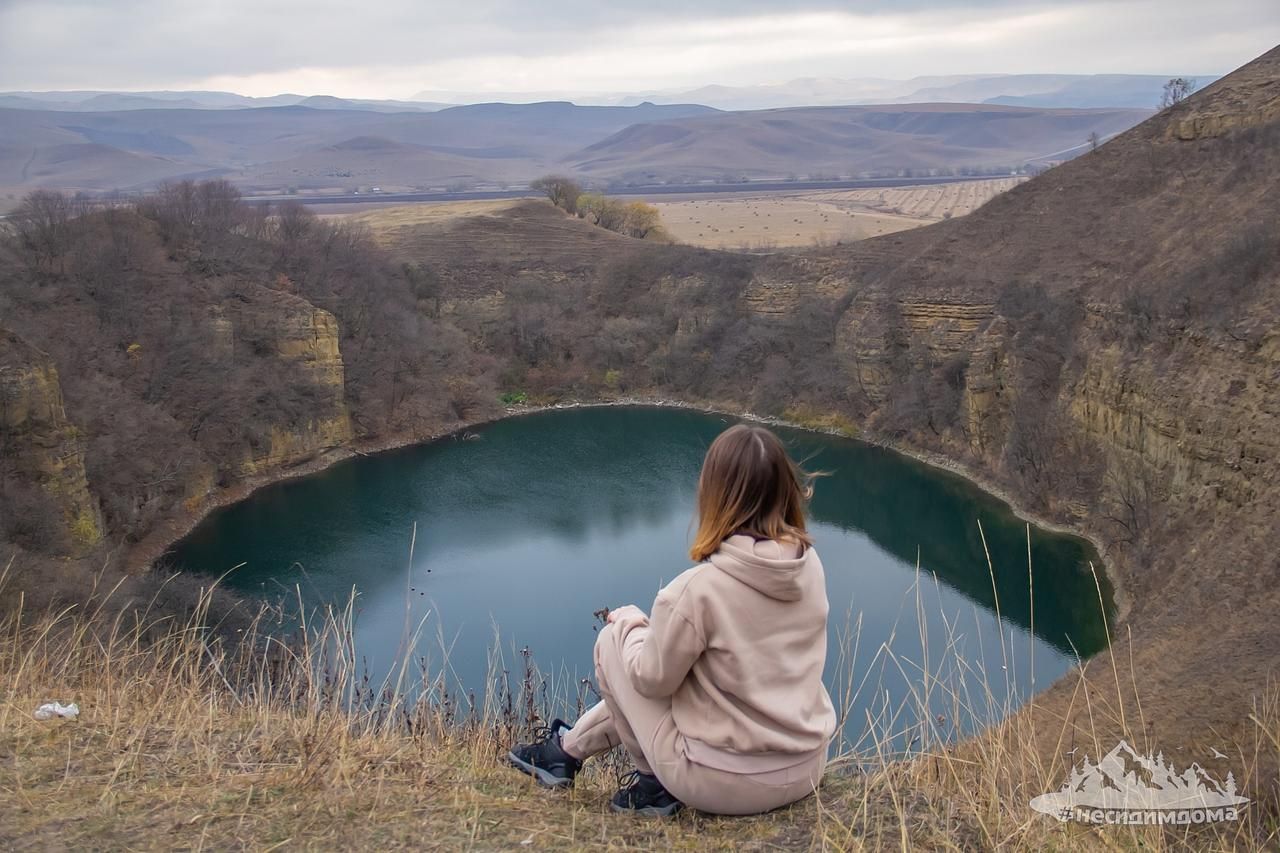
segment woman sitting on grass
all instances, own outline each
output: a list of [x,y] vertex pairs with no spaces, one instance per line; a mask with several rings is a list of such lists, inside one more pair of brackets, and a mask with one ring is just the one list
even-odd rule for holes
[[533,744],[516,745],[507,759],[546,786],[570,786],[586,759],[622,743],[637,770],[611,801],[615,812],[670,816],[684,804],[715,814],[754,814],[781,807],[812,793],[822,775],[837,719],[823,682],[828,608],[823,568],[805,528],[804,503],[810,492],[806,475],[791,461],[779,439],[765,428],[740,424],[723,432],[708,449],[698,484],[698,528],[690,556],[699,563],[658,592],[650,617],[632,604],[611,611],[594,647],[595,671],[602,699],[571,727],[556,719]]

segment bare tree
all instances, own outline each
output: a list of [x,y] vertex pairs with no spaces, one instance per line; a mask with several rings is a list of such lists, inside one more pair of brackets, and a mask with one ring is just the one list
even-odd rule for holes
[[287,247],[294,246],[311,232],[316,223],[316,216],[304,205],[295,201],[287,201],[279,207],[275,217],[276,233],[279,240]]
[[440,276],[432,269],[421,263],[403,263],[402,268],[402,273],[412,292],[420,304],[426,307],[428,316],[436,319],[440,314],[444,283]]
[[1150,535],[1156,523],[1155,514],[1159,501],[1153,475],[1141,460],[1128,461],[1117,460],[1105,470],[1104,487],[1108,500],[1103,511],[1103,516],[1114,525],[1116,541],[1128,545],[1141,553],[1150,543]]
[[1186,78],[1176,77],[1170,79],[1164,86],[1159,106],[1162,111],[1184,100],[1196,90],[1196,80]]
[[18,236],[21,246],[28,254],[38,272],[49,274],[65,272],[65,256],[71,242],[71,221],[78,213],[72,200],[62,193],[44,190],[38,190],[27,195],[9,218]]
[[549,175],[530,182],[530,188],[544,193],[554,205],[571,213],[577,212],[577,202],[582,193],[582,189],[578,183],[569,177],[560,175]]
[[1091,131],[1088,137],[1088,142],[1092,151],[1096,151],[1101,143],[1100,137],[1096,131]]
[[193,238],[197,219],[197,185],[191,181],[180,181],[175,183],[166,182],[160,185],[155,193],[142,201],[139,206],[140,212],[157,223],[161,237],[167,244],[184,243]]
[[162,237],[167,244],[183,246],[190,244],[199,245],[204,252],[225,252],[244,221],[247,208],[240,203],[240,193],[230,182],[220,179],[203,182],[185,181],[165,183],[139,205],[140,212],[157,222]]

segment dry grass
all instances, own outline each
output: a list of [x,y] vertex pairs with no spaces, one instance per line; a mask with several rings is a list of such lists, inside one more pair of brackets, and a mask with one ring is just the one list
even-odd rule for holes
[[340,219],[366,226],[380,243],[394,242],[398,232],[425,226],[437,226],[452,220],[475,216],[492,215],[521,203],[523,199],[504,199],[498,200],[427,202],[408,204],[371,203],[351,206],[350,212],[337,212],[337,208],[347,206],[333,206],[334,210],[325,210],[326,218]]
[[855,438],[860,432],[858,425],[851,419],[837,413],[823,411],[811,406],[802,405],[784,409],[782,419],[786,422],[805,429],[838,434]]
[[[972,211],[988,200],[1022,182],[1022,178],[1003,178],[932,185],[838,191],[775,192],[647,199],[659,210],[664,230],[677,242],[711,248],[751,250],[834,244],[894,233]],[[416,228],[439,226],[465,217],[495,215],[522,202],[518,199],[400,204],[372,201],[326,208],[324,216],[365,225],[381,245],[394,245]]]
[[912,186],[816,192],[808,197],[835,206],[879,211],[927,221],[933,221],[965,215],[972,212],[995,196],[1011,189],[1028,179],[1021,177],[1009,177]]
[[875,211],[867,208],[840,207],[802,195],[762,194],[747,196],[723,196],[687,201],[655,201],[665,228],[675,241],[710,248],[736,250],[765,250],[774,248],[832,244],[864,239],[929,224],[928,220]]
[[[1059,787],[1066,767],[1040,763],[1032,746],[1045,719],[1026,713],[956,747],[934,738],[932,723],[901,728],[894,713],[867,722],[873,737],[834,761],[817,795],[774,813],[752,818],[720,818],[689,811],[670,821],[625,820],[608,812],[607,801],[623,764],[616,757],[591,763],[572,793],[549,793],[499,763],[500,752],[540,713],[536,673],[527,673],[520,687],[461,703],[429,681],[425,693],[405,689],[413,677],[403,669],[375,685],[360,673],[350,646],[349,613],[329,613],[285,642],[277,611],[268,610],[233,643],[218,639],[203,605],[185,622],[136,612],[108,619],[105,592],[81,607],[39,614],[15,612],[0,623],[0,843],[7,847],[316,849],[400,847],[447,849],[545,848],[802,849],[977,849],[1001,847],[1063,849],[1260,849],[1276,844],[1275,809],[1249,807],[1246,820],[1199,831],[1115,828],[1060,824],[1028,809],[1029,797]],[[872,657],[918,674],[917,699],[940,689],[960,713],[993,698],[985,684],[963,690],[934,678],[937,668],[900,658],[881,646]],[[1278,750],[1280,700],[1271,694],[1256,717],[1259,749]],[[77,700],[83,712],[77,721],[36,722],[30,713],[41,701]],[[917,728],[922,738],[911,761],[901,761],[888,745]],[[844,653],[856,662],[856,636]]]
[[756,250],[783,247],[823,245],[860,240],[914,228],[944,219],[968,214],[993,197],[1025,180],[1020,178],[995,179],[890,188],[829,191],[782,191],[766,193],[695,196],[671,200],[655,197],[648,199],[660,211],[665,229],[679,242],[711,248]]

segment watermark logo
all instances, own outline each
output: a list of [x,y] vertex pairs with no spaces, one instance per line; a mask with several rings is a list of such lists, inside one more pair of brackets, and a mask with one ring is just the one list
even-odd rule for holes
[[[1237,794],[1234,776],[1229,772],[1223,784],[1194,762],[1182,773],[1165,761],[1163,755],[1139,754],[1123,740],[1095,764],[1086,756],[1079,766],[1074,767],[1060,790],[1035,797],[1030,804],[1033,809],[1062,821],[1075,821],[1094,824],[1163,824],[1184,825],[1237,820],[1240,809],[1250,801]],[[1224,757],[1215,750],[1215,757]]]

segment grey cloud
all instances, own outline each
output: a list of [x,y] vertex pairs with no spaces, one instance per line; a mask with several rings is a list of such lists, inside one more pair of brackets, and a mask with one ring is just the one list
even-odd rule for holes
[[549,55],[637,24],[820,11],[892,12],[964,8],[987,9],[1016,5],[1013,0],[958,3],[951,0],[859,3],[813,0],[797,3],[780,0],[652,0],[639,4],[609,4],[579,0],[532,2],[517,0],[476,0],[472,2],[414,2],[410,0],[220,0],[9,0],[0,13],[0,87],[11,88],[5,78],[44,78],[53,86],[90,84],[94,79],[123,82],[277,71],[305,66],[331,66],[423,62],[494,53],[535,57]]
[[[1104,58],[1087,49],[1068,70],[1143,70],[1157,46],[1148,30],[1130,16],[1112,23],[1105,20],[1111,8],[1127,5],[1085,0],[883,0],[855,4],[830,0],[703,0],[656,0],[624,5],[578,0],[452,0],[448,3],[407,0],[17,0],[0,0],[0,88],[156,88],[181,86],[209,77],[250,75],[310,68],[357,69],[404,67],[494,56],[553,60],[588,47],[605,51],[634,27],[675,26],[694,20],[730,20],[766,14],[795,15],[806,12],[847,12],[893,16],[913,15],[920,25],[944,31],[950,21],[976,21],[1029,12],[1087,8],[1099,17],[1110,52]],[[1170,56],[1168,64],[1186,68],[1188,56],[1234,56],[1255,46],[1258,32],[1280,32],[1280,5],[1273,0],[1222,0],[1213,7],[1172,1],[1150,5],[1153,16],[1168,8],[1180,14],[1180,31],[1166,34],[1167,43],[1186,42],[1186,49]],[[1073,57],[1055,55],[1053,33],[1044,33],[1043,44],[1010,45],[1007,54],[961,47],[932,56],[901,57],[893,65],[893,74],[987,71],[1060,70]],[[754,68],[746,56],[743,63],[722,69],[730,76],[688,82],[760,82],[796,74],[874,75],[877,69],[834,59],[784,63],[773,70]],[[1231,7],[1271,10],[1268,21],[1232,21]],[[1235,48],[1248,28],[1255,30],[1253,42]],[[591,68],[583,68],[581,89],[590,89]],[[1011,67],[1035,61],[1043,55],[1044,68]],[[1125,68],[1126,49],[1131,47],[1133,63]],[[1215,38],[1216,54],[1202,46]],[[648,88],[645,80],[635,80],[634,89]],[[1223,66],[1195,70],[1223,71]]]

